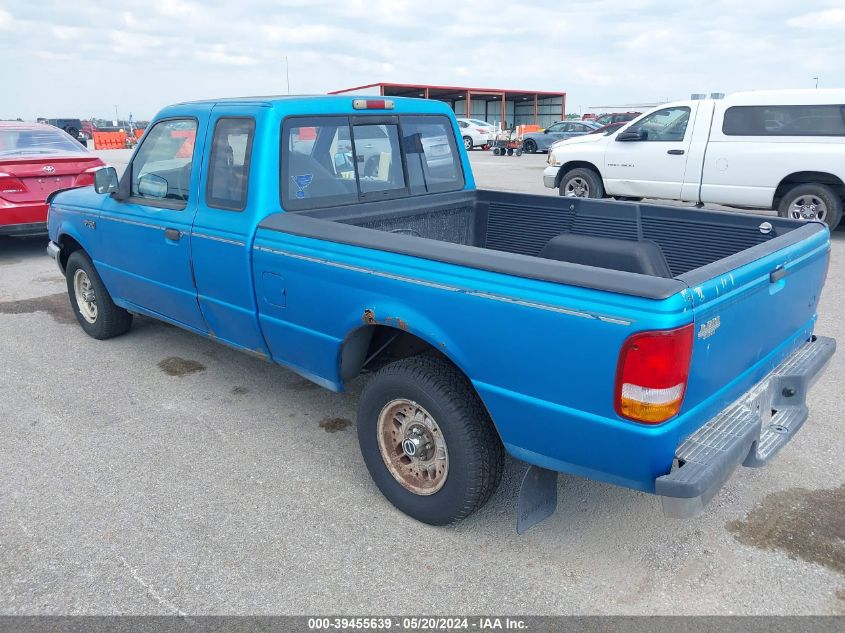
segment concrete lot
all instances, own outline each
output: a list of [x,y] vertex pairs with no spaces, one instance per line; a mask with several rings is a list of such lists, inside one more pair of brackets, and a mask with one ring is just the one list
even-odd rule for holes
[[[516,490],[525,466],[510,459],[500,491],[484,509],[456,527],[440,529],[418,524],[395,510],[371,483],[358,451],[353,419],[361,380],[347,394],[333,395],[291,373],[159,322],[139,317],[129,335],[101,343],[88,338],[74,321],[62,277],[44,254],[44,239],[0,240],[0,577],[0,614],[351,613],[691,614],[696,613],[845,614],[845,474],[843,470],[845,408],[837,385],[845,367],[842,351],[810,395],[811,416],[801,433],[767,468],[739,470],[701,518],[687,521],[665,520],[655,497],[573,477],[560,476],[558,513],[520,538],[514,532]],[[472,153],[476,181],[483,187],[553,194],[540,185],[545,156],[503,157]],[[834,233],[832,261],[817,331],[845,342],[845,323],[838,312],[845,302],[845,231]],[[108,160],[125,164],[125,153],[111,152]]]

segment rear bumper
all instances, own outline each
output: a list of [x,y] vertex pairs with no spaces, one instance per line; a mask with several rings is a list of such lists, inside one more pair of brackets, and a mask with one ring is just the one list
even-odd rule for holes
[[809,412],[806,403],[807,392],[825,368],[836,348],[836,343],[832,338],[815,337],[799,348],[750,390],[693,434],[677,447],[672,472],[655,480],[655,492],[662,497],[664,515],[676,518],[687,518],[699,514],[738,466],[757,467],[767,464],[783,446],[790,441],[806,420]]
[[29,222],[31,223],[9,224],[0,224],[0,235],[22,237],[44,235],[47,233],[47,222]]

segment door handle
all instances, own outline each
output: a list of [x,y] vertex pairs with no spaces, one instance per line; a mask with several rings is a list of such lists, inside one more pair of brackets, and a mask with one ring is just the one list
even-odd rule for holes
[[179,241],[181,237],[181,231],[171,228],[167,228],[165,231],[165,235],[166,239],[173,241]]
[[671,149],[667,151],[667,154],[674,155],[683,155],[685,152],[685,150],[677,149]]

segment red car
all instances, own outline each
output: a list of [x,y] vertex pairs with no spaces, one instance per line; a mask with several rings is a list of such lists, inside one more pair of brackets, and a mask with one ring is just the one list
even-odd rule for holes
[[49,195],[57,190],[92,185],[94,181],[94,172],[106,164],[65,132],[51,125],[0,121],[0,235],[11,235],[22,236],[46,233],[47,207],[46,200]]

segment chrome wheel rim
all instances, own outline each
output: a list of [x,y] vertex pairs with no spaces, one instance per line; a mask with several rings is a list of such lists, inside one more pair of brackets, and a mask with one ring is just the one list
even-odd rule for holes
[[97,310],[96,297],[90,279],[84,270],[80,269],[75,271],[73,283],[75,299],[80,313],[87,322],[92,324],[96,322],[98,312]]
[[449,461],[446,443],[441,430],[434,419],[427,410],[417,403],[406,399],[396,399],[387,403],[380,412],[377,423],[377,434],[380,453],[387,468],[397,482],[412,493],[425,496],[434,494],[442,488],[447,478]]
[[464,145],[466,150],[468,151],[472,149],[473,145],[472,140],[470,139],[464,139]]
[[564,197],[580,197],[584,198],[589,197],[590,189],[588,182],[583,177],[574,177],[567,181],[564,186]]
[[792,219],[813,220],[818,220],[825,221],[827,214],[827,207],[823,200],[817,196],[813,195],[801,195],[791,202],[789,209],[789,214]]

